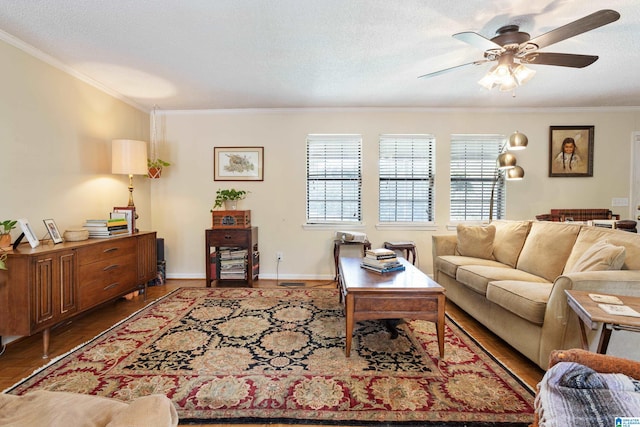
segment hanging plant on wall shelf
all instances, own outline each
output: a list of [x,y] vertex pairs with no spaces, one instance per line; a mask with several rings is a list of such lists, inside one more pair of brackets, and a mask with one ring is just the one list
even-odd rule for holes
[[151,160],[153,159],[148,159],[147,164],[148,162],[148,177],[151,178],[156,179],[161,177],[162,169],[166,167],[170,166],[170,163],[159,159]]
[[155,179],[160,178],[164,167],[170,166],[169,162],[163,160],[158,157],[158,139],[156,118],[157,106],[154,105],[151,115],[151,131],[150,152],[151,158],[148,159],[148,177]]

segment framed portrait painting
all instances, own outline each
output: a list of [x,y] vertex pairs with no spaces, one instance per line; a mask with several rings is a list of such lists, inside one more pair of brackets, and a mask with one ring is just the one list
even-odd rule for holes
[[594,126],[550,126],[549,173],[549,177],[593,177],[594,146]]
[[214,147],[214,181],[263,181],[263,163],[264,147]]

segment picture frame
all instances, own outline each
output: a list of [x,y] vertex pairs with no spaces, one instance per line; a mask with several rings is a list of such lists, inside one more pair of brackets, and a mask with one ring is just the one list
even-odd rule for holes
[[549,177],[593,177],[594,150],[594,126],[590,125],[582,126],[550,126],[549,143]]
[[263,181],[264,151],[264,147],[214,147],[214,181]]
[[41,243],[34,233],[28,220],[24,218],[17,220],[21,228],[24,235],[27,239],[32,248],[36,248]]
[[43,221],[46,228],[54,244],[62,243],[63,239],[53,219],[44,219]]

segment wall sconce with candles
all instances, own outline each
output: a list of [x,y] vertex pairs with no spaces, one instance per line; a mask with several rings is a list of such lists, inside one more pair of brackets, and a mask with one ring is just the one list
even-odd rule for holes
[[504,176],[506,180],[511,181],[522,180],[524,177],[524,169],[517,164],[517,160],[515,155],[508,150],[515,151],[526,149],[528,143],[528,138],[523,134],[515,131],[503,145],[496,160],[496,169],[491,191],[489,217],[489,221],[493,220],[493,215],[495,188],[500,178]]
[[[129,176],[129,196],[128,207],[135,207],[133,197],[133,175],[147,175],[148,171],[147,166],[147,146],[146,142],[142,141],[126,139],[117,139],[112,141],[112,174],[125,174]],[[135,214],[136,219],[139,217]]]

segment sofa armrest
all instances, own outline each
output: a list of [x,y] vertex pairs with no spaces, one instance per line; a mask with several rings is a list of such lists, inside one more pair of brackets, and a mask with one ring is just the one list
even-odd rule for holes
[[455,255],[455,249],[457,245],[457,234],[452,234],[448,235],[432,235],[432,252],[434,260],[437,256],[448,255]]
[[633,296],[640,296],[640,270],[618,270],[614,271],[593,271],[572,273],[559,276],[555,281],[546,307],[540,347],[540,362],[547,364],[549,356],[553,350],[580,346],[578,326],[578,321],[571,325],[567,322],[572,311],[568,305],[565,291],[570,289],[610,294]]
[[568,350],[556,350],[551,353],[549,363],[549,368],[559,362],[575,362],[588,367],[600,373],[620,373],[640,380],[640,362],[624,358],[590,352],[582,349],[570,349]]

